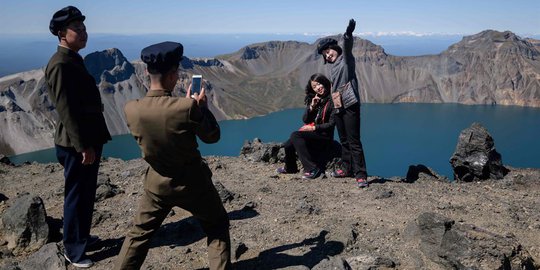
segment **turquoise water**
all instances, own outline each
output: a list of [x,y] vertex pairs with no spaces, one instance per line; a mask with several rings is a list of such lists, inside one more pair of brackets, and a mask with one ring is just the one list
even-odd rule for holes
[[[361,135],[369,174],[387,177],[394,176],[405,176],[409,165],[422,164],[432,168],[442,175],[452,176],[449,160],[455,148],[460,131],[468,127],[474,122],[478,122],[486,127],[494,139],[497,150],[502,155],[503,163],[515,167],[529,167],[540,168],[540,135],[540,109],[511,106],[471,106],[455,104],[362,104]],[[301,125],[302,109],[291,109],[251,119],[221,121],[222,137],[218,144],[208,145],[200,142],[200,149],[203,155],[237,156],[245,140],[251,140],[256,137],[265,142],[281,142],[286,140],[292,131],[297,130]],[[131,159],[140,157],[139,149],[130,135],[115,136],[104,148],[104,156]],[[41,151],[9,157],[16,164],[26,161],[55,162],[54,148]]]

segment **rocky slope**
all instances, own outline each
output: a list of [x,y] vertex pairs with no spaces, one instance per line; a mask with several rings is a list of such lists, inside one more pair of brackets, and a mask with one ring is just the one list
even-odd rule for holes
[[[242,157],[207,157],[223,201],[231,219],[231,234],[233,242],[233,262],[237,269],[346,269],[319,266],[329,257],[334,262],[343,259],[354,269],[539,269],[540,265],[540,170],[513,169],[503,179],[464,183],[451,183],[433,174],[420,173],[406,182],[400,177],[385,179],[373,175],[369,188],[361,190],[355,187],[352,179],[321,178],[309,181],[303,180],[297,175],[277,175],[274,169],[281,164],[249,161]],[[141,178],[146,167],[143,160],[122,161],[108,158],[102,162],[92,232],[104,240],[89,254],[96,264],[92,269],[111,269],[118,253],[124,236],[132,221],[142,189]],[[48,218],[54,251],[58,242],[61,249],[60,232],[62,214],[63,184],[62,168],[57,164],[27,164],[16,167],[0,163],[1,190],[0,217],[17,201],[18,194],[29,192],[42,198]],[[198,224],[184,210],[174,208],[153,240],[143,269],[203,269],[207,268],[206,241]],[[8,243],[0,241],[0,269],[28,269],[29,260],[42,265],[49,262],[29,251],[15,256],[7,249]],[[64,260],[60,258],[58,269],[65,269]],[[76,269],[68,265],[67,269]]]
[[[388,103],[403,102],[483,104],[496,104],[540,107],[540,54],[536,40],[523,39],[510,32],[486,31],[466,37],[440,54],[414,57],[400,57],[388,55],[383,48],[364,39],[356,38],[354,49],[362,101]],[[192,74],[203,74],[210,98],[210,107],[219,120],[248,118],[302,105],[303,89],[310,75],[316,72],[329,73],[315,49],[317,45],[293,41],[272,41],[247,46],[234,53],[210,59],[185,59],[182,63],[180,80],[176,92],[177,96],[184,94]],[[0,131],[0,153],[9,155],[31,151],[52,146],[52,126],[56,119],[43,84],[43,71],[37,70],[0,78],[0,117],[5,123]],[[105,104],[107,124],[113,134],[123,134],[127,132],[122,109],[125,101],[145,95],[147,83],[143,65],[139,62],[129,63],[117,49],[111,49],[93,53],[85,57],[85,63],[96,79]]]

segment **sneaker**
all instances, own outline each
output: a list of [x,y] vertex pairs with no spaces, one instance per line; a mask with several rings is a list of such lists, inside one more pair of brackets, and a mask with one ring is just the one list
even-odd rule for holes
[[341,178],[348,177],[349,175],[348,173],[341,169],[336,169],[338,170],[335,170],[331,172],[331,176],[337,178]]
[[313,169],[313,170],[306,172],[302,175],[302,179],[314,179],[320,176],[321,175],[321,171],[318,169]]
[[367,180],[368,179],[362,178],[358,178],[356,179],[357,185],[360,188],[365,188],[369,186],[369,184]]
[[89,268],[94,265],[93,261],[87,258],[82,260],[78,262],[72,262],[65,253],[64,255],[65,259],[74,266],[80,268]]

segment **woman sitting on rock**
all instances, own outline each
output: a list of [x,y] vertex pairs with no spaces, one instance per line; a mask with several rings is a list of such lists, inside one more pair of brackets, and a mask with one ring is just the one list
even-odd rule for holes
[[294,173],[298,172],[296,160],[297,154],[303,166],[304,170],[302,178],[307,179],[313,179],[318,177],[323,173],[328,151],[333,141],[335,124],[334,117],[333,103],[330,97],[331,82],[328,78],[321,74],[317,73],[312,75],[305,89],[306,95],[305,99],[306,109],[303,118],[304,125],[297,131],[292,132],[290,139],[286,141],[284,145],[285,151],[285,166],[277,169],[277,173]]

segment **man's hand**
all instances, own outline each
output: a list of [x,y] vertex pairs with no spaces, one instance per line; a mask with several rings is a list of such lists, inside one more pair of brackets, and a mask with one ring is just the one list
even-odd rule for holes
[[82,154],[82,164],[85,165],[90,165],[94,163],[95,161],[96,155],[94,150],[91,146],[90,148],[83,149]]
[[201,89],[201,92],[198,94],[199,93],[195,93],[194,95],[191,95],[191,91],[192,85],[190,84],[186,93],[186,98],[192,98],[196,100],[199,107],[206,107],[207,105],[207,99],[205,94],[205,90],[204,85]]
[[350,19],[348,26],[347,26],[345,34],[350,37],[352,37],[352,33],[354,32],[356,23],[354,19]]

